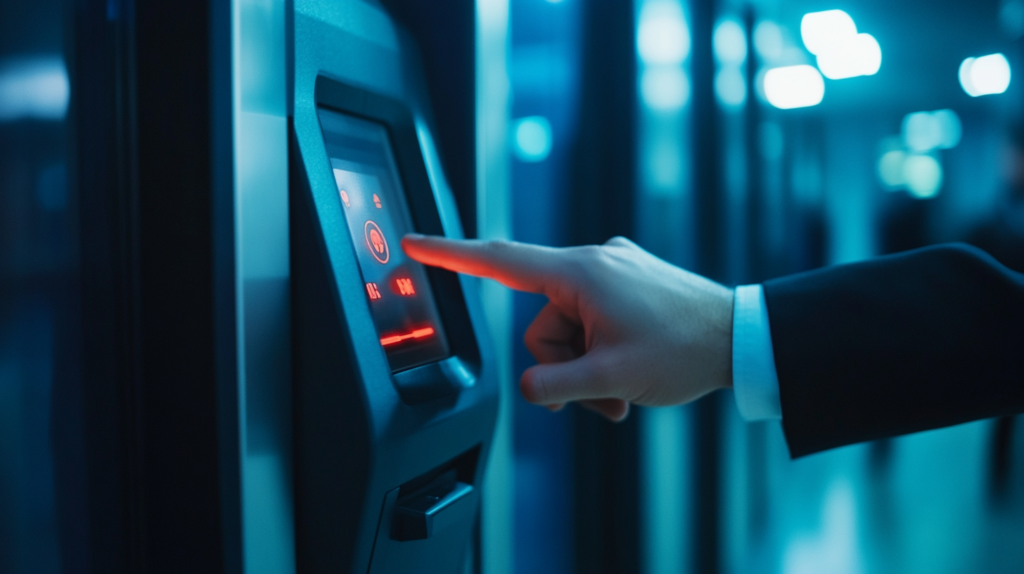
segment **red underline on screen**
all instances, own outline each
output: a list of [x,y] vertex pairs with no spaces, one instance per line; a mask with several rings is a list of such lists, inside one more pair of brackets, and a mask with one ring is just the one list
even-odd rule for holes
[[415,329],[408,333],[391,335],[384,337],[380,339],[382,346],[390,346],[404,341],[424,338],[432,336],[435,331],[433,327],[425,327],[423,328]]

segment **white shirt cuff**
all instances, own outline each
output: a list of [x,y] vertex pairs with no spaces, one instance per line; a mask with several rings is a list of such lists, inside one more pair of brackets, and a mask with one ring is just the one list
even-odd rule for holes
[[734,294],[733,331],[733,387],[738,409],[742,417],[748,421],[777,420],[782,418],[778,380],[774,358],[768,314],[762,285],[745,285],[736,288]]

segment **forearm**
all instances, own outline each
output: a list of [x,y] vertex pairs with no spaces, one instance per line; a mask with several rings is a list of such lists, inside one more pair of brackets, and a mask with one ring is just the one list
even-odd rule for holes
[[1024,411],[1024,277],[1004,268],[982,252],[962,246],[942,246],[846,266],[841,266],[770,281],[764,284],[780,390],[783,426],[793,457],[848,444],[947,426],[972,420]]

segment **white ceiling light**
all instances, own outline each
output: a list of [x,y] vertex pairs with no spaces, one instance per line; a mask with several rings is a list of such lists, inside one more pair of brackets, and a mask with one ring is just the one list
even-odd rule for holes
[[830,50],[824,52],[817,57],[818,66],[825,77],[834,80],[873,75],[880,69],[882,57],[880,46],[872,35],[861,33],[840,42],[835,43]]
[[690,39],[689,32],[680,7],[678,3],[665,0],[653,0],[645,3],[640,14],[637,38],[637,47],[641,60],[647,65],[677,65],[682,63],[688,55],[690,48]]
[[812,66],[806,65],[798,65],[776,68],[768,70],[764,77],[764,91],[766,99],[776,108],[789,109],[813,106],[818,104],[822,101],[824,94],[824,82],[818,70]]
[[963,61],[959,69],[959,80],[965,92],[972,97],[1004,93],[1007,89],[1011,79],[1011,71],[1009,63],[1003,54],[998,53],[976,58],[968,58]]
[[882,58],[881,49],[876,39],[869,34],[859,33],[853,20],[847,13],[840,9],[806,14],[801,21],[801,36],[807,50],[817,56],[817,65],[825,77],[834,80],[873,75],[880,69]]
[[845,12],[841,10],[829,10],[820,12],[808,13],[801,19],[801,36],[806,47],[813,55],[820,55],[829,50],[836,41],[841,41],[856,35],[857,29],[853,19]]

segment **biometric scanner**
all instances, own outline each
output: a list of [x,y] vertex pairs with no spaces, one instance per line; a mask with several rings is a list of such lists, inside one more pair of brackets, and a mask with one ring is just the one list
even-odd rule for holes
[[296,466],[296,545],[298,572],[453,572],[460,571],[476,527],[484,462],[488,454],[497,408],[498,394],[475,280],[420,265],[405,256],[399,242],[408,231],[462,237],[461,224],[434,147],[424,80],[414,44],[379,5],[361,1],[295,2],[293,15],[291,207]]

